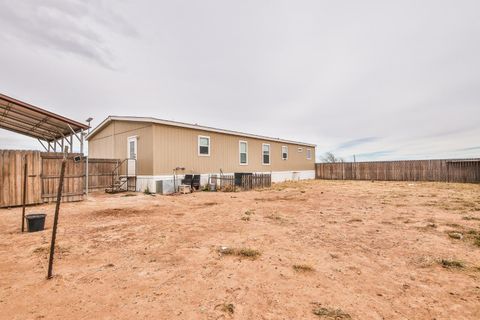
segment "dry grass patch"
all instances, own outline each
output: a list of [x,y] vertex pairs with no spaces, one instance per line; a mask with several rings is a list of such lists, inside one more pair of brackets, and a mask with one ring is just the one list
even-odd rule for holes
[[250,209],[244,212],[244,214],[248,216],[252,215],[256,212],[254,210]]
[[254,198],[255,201],[261,201],[265,202],[274,201],[284,201],[297,200],[301,200],[301,199],[294,197],[296,196],[289,195],[288,196],[278,197],[259,198]]
[[218,251],[221,255],[234,256],[236,256],[246,258],[253,260],[257,259],[262,254],[258,250],[250,248],[242,248],[224,247],[220,247]]
[[450,269],[452,268],[461,269],[465,267],[464,263],[462,261],[456,260],[442,259],[438,261],[440,262],[439,263],[442,267]]
[[[66,256],[70,255],[70,249],[71,248],[58,245],[55,245],[55,258],[57,259],[61,259]],[[48,246],[43,246],[35,248],[32,252],[37,255],[39,256],[43,256],[44,259],[47,259],[50,251],[50,245],[46,245]]]
[[424,206],[430,206],[439,208],[448,211],[476,211],[480,210],[480,206],[474,201],[457,198],[458,199],[444,200],[440,200],[440,199],[423,203]]
[[480,247],[480,232],[479,232],[475,230],[469,230],[466,235],[466,237],[471,239],[472,241],[473,239],[473,244]]
[[202,206],[211,206],[216,205],[219,203],[217,202],[206,202],[202,204],[204,205]]
[[222,312],[227,313],[230,315],[233,315],[235,310],[235,306],[233,304],[229,303],[230,304],[224,303],[223,303],[216,306],[215,305],[215,309],[220,309]]
[[305,264],[295,264],[292,266],[295,271],[300,272],[311,272],[315,271],[313,267],[309,265]]
[[276,213],[275,213],[265,216],[265,218],[271,220],[275,222],[281,223],[286,222],[286,218],[285,220],[283,217]]
[[463,234],[459,232],[450,232],[449,231],[448,236],[451,238],[460,240],[463,239]]
[[151,210],[140,210],[133,208],[111,208],[109,209],[98,210],[93,212],[92,211],[92,215],[99,217],[110,217],[129,216],[144,215],[148,214]]
[[223,192],[235,192],[236,190],[235,186],[233,185],[227,185],[222,187],[221,187],[217,189],[218,191]]
[[459,240],[463,240],[468,241],[472,243],[476,246],[480,246],[480,232],[473,229],[467,230],[464,229],[460,230],[455,230],[447,232],[448,236],[451,238]]
[[459,206],[457,207],[461,207],[465,209],[471,209],[476,210],[480,209],[480,206],[474,201],[467,200],[463,199],[458,199],[453,201]]
[[472,221],[480,221],[480,217],[466,216],[465,216],[461,219],[465,220],[470,221],[474,220]]
[[285,181],[287,182],[275,183],[273,185],[273,189],[277,191],[282,191],[286,189],[297,189],[299,188],[303,190],[305,183],[298,182],[294,181]]
[[431,256],[419,256],[412,259],[413,266],[414,265],[420,268],[426,268],[430,267],[436,263],[437,262],[435,258]]
[[456,223],[447,223],[444,225],[454,228],[461,228],[462,226]]
[[340,309],[336,309],[327,307],[317,306],[312,310],[313,314],[317,316],[322,319],[336,320],[351,319],[353,318],[347,313]]
[[480,236],[477,236],[474,241],[474,243],[475,245],[480,247]]

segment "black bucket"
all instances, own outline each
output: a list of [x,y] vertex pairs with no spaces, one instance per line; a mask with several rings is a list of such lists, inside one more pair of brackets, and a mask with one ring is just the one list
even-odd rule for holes
[[44,230],[45,220],[46,214],[30,214],[26,215],[27,224],[27,228],[28,232],[33,232],[40,231]]

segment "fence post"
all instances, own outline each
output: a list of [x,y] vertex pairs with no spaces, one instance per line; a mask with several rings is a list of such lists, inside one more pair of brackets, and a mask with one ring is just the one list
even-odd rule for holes
[[55,209],[54,220],[51,243],[50,248],[49,263],[48,268],[47,279],[52,279],[53,265],[54,251],[55,247],[56,235],[58,223],[58,219],[62,194],[64,178],[66,162],[67,158],[68,147],[65,147],[65,151],[62,162],[61,167],[60,177],[58,189],[57,194],[56,208]]
[[447,171],[447,177],[446,182],[449,182],[450,180],[450,171],[449,173],[450,169],[450,165],[449,162],[446,161]]
[[86,164],[85,175],[86,183],[85,181],[86,189],[86,197],[88,197],[89,189],[89,158],[87,154],[86,159]]
[[24,159],[24,173],[23,178],[24,176],[23,182],[22,209],[22,225],[21,229],[23,233],[24,232],[25,218],[26,201],[27,187],[27,157],[25,154]]

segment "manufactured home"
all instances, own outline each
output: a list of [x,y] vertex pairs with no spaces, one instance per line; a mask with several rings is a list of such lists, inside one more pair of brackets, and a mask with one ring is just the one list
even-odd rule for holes
[[127,160],[128,175],[136,178],[135,189],[142,192],[147,188],[155,193],[156,181],[173,179],[173,174],[201,174],[201,185],[207,184],[210,175],[240,173],[270,173],[273,182],[292,180],[315,179],[315,144],[286,140],[197,125],[146,117],[133,117],[109,116],[87,136],[89,158],[97,158]]

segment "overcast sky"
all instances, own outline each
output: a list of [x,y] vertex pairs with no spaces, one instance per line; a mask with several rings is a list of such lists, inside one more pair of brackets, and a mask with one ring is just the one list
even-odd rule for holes
[[[93,116],[95,126],[109,115],[149,116],[308,142],[317,144],[317,157],[329,150],[349,161],[354,153],[359,160],[406,159],[480,156],[480,1],[443,0],[352,1],[231,1],[47,0],[0,0],[0,92],[80,121]],[[0,148],[40,148],[36,140],[0,130]]]

